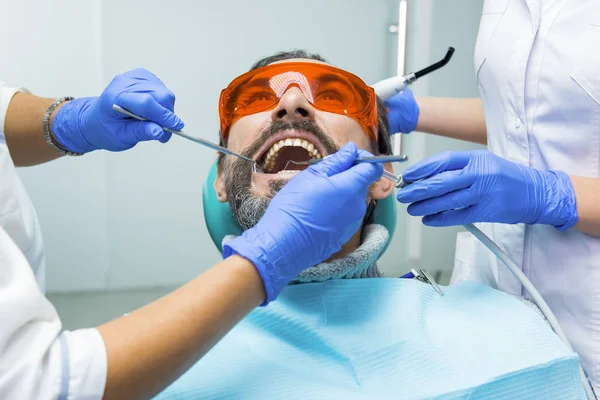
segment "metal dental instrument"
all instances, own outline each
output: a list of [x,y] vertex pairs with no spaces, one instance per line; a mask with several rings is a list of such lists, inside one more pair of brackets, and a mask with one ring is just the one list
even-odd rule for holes
[[408,157],[405,155],[384,155],[382,156],[370,156],[360,157],[356,159],[355,163],[376,163],[397,162],[403,162],[408,160]]
[[429,272],[428,270],[424,269],[420,269],[419,271],[423,277],[424,278],[417,277],[415,278],[429,284],[442,296],[444,296],[444,293],[433,277]]
[[[398,162],[403,162],[407,160],[407,156],[403,155],[387,155],[383,156],[369,156],[357,158],[353,164],[366,163],[375,163]],[[386,178],[393,182],[396,188],[402,188],[408,185],[402,178],[402,176],[397,176],[390,172],[384,170],[383,174],[382,176]],[[313,159],[305,161],[301,161],[289,160],[283,170],[287,170],[289,164],[302,165],[313,165],[325,159],[330,156],[319,159]]]
[[382,176],[389,180],[393,182],[395,187],[399,189],[401,189],[407,186],[409,184],[408,183],[404,181],[401,175],[397,176],[394,174],[390,172],[384,170],[383,174]]
[[430,284],[440,296],[444,297],[444,293],[428,270],[424,269],[419,269],[418,271],[413,268],[410,272],[400,277],[402,279],[416,279],[424,283]]
[[[354,164],[367,163],[376,163],[399,162],[403,162],[408,160],[407,156],[403,155],[386,155],[382,156],[370,156],[360,157],[356,158]],[[284,171],[288,167],[290,163],[297,165],[313,165],[320,162],[325,159],[329,157],[330,155],[323,158],[316,159],[312,159],[305,161],[301,161],[289,160],[285,166]]]
[[[259,170],[259,168],[255,161],[249,158],[231,151],[231,150],[201,138],[189,135],[183,131],[179,131],[164,127],[161,128],[168,132],[172,133],[196,143],[200,144],[204,146],[222,153],[238,157],[253,164],[253,168],[255,172]],[[113,103],[112,109],[134,119],[141,121],[148,121],[148,120],[133,113]]]
[[[372,86],[376,93],[382,100],[386,100],[395,95],[403,91],[418,79],[445,66],[450,60],[455,50],[453,47],[450,46],[445,56],[442,60],[414,73],[402,74],[403,70],[403,65],[398,64],[398,75],[378,82],[372,85]],[[394,154],[402,154],[402,135],[393,135],[394,149]],[[398,51],[401,51],[400,46]]]
[[373,85],[372,86],[378,96],[385,100],[404,90],[418,79],[439,69],[446,65],[452,57],[455,50],[453,47],[449,47],[446,54],[443,59],[431,65],[416,72],[389,78],[378,82]]

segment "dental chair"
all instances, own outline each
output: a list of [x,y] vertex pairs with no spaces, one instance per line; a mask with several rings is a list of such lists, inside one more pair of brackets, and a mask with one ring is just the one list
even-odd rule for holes
[[[213,242],[220,252],[222,252],[222,240],[229,235],[240,235],[243,231],[232,214],[229,203],[221,203],[217,198],[216,192],[214,190],[214,183],[218,168],[216,161],[211,168],[203,187],[203,206],[204,216],[207,228]],[[390,239],[381,254],[384,254],[394,234],[396,226],[396,203],[393,194],[386,198],[378,201],[374,215],[374,223],[384,226],[389,231]]]

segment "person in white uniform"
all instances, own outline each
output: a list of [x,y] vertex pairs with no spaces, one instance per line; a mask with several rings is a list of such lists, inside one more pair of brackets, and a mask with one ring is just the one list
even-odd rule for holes
[[[398,201],[409,204],[408,213],[422,217],[427,226],[446,226],[482,222],[481,228],[518,264],[548,302],[577,352],[596,391],[600,388],[600,229],[600,41],[600,4],[596,1],[540,0],[485,0],[474,55],[480,99],[416,98],[408,90],[387,101],[393,131],[407,133],[415,130],[486,144],[489,151],[447,152],[418,163],[407,170],[404,179],[413,183],[398,193]],[[496,258],[466,232],[458,237],[453,282],[470,279],[486,283],[516,295],[527,295],[520,284]]]
[[[145,70],[138,69],[116,77],[99,97],[46,99],[0,83],[0,399],[125,399],[148,398],[161,391],[198,360],[239,321],[255,307],[273,301],[285,285],[307,266],[318,264],[339,250],[360,227],[369,188],[383,173],[382,167],[368,164],[353,165],[354,160],[363,153],[350,143],[330,158],[300,173],[274,197],[266,213],[256,226],[238,238],[235,250],[224,246],[224,260],[172,293],[128,315],[95,328],[61,332],[61,324],[55,309],[43,295],[45,270],[42,240],[36,214],[16,173],[15,166],[39,164],[66,155],[79,155],[101,149],[121,152],[145,140],[168,141],[170,136],[161,127],[181,129],[184,123],[174,114],[174,96],[157,77]],[[151,121],[141,122],[125,118],[112,110],[113,102]],[[334,203],[343,198],[343,206],[324,209],[319,205]]]

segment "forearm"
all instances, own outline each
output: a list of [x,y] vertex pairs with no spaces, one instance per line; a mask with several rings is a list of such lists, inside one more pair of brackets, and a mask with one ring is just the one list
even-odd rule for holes
[[417,131],[430,133],[447,137],[483,144],[487,144],[487,135],[485,122],[481,100],[477,98],[464,99],[454,98],[417,97],[416,100],[419,107],[419,116],[416,129]]
[[[45,112],[56,99],[48,99],[25,93],[17,93],[9,104],[6,115],[4,130],[7,144],[12,158],[16,166],[28,166],[40,164],[61,157],[60,153],[53,149],[46,143],[43,132],[43,117]],[[64,103],[57,107],[51,115],[50,126],[56,113]]]
[[585,233],[596,236],[600,236],[600,179],[596,178],[588,178],[576,176],[570,176],[575,192],[577,208],[578,222],[573,228]]
[[201,357],[249,312],[264,301],[265,293],[259,274],[251,263],[242,257],[235,255],[218,264],[195,279],[172,293],[128,315],[98,327],[106,346],[108,361],[108,375],[104,399],[124,399],[149,398],[165,388]]

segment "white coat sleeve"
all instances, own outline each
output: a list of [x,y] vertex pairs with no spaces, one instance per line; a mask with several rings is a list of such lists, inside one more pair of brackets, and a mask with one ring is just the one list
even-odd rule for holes
[[30,267],[23,254],[1,226],[0,229],[0,399],[99,399],[103,396],[107,371],[106,350],[102,339],[97,329],[85,329],[60,333],[61,325],[57,312],[52,305],[40,291]]
[[8,104],[16,92],[26,90],[5,87],[0,81],[0,399],[87,399],[98,399],[103,396],[107,373],[106,350],[102,338],[96,329],[86,329],[61,333],[61,323],[56,311],[39,288],[30,264],[21,249],[31,249],[37,230],[28,233],[31,217],[36,219],[30,202],[19,195],[20,182],[3,140],[4,121]]

